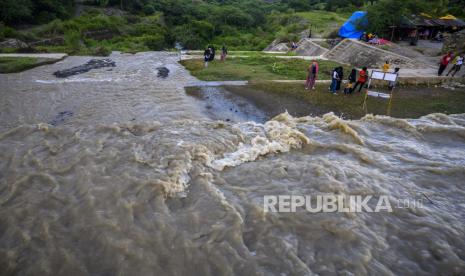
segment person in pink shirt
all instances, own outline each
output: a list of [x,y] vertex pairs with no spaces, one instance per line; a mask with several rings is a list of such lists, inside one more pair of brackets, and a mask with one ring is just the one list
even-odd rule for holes
[[308,67],[307,77],[306,82],[305,89],[307,89],[307,90],[311,87],[314,91],[315,87],[315,84],[318,73],[318,64],[316,60],[313,60],[312,64]]

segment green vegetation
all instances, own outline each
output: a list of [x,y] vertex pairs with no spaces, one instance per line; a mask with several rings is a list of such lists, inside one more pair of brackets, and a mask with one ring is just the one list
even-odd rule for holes
[[73,11],[74,0],[0,0],[0,21],[9,24],[13,24],[21,22],[34,23],[45,23],[58,18],[64,19],[70,17]]
[[[217,61],[209,62],[208,68],[204,68],[204,64],[203,60],[195,59],[181,61],[181,63],[190,71],[192,75],[202,80],[210,81],[219,80],[300,80],[306,79],[306,71],[311,61],[299,59],[289,59],[261,56],[241,58],[228,58],[225,62]],[[341,65],[332,61],[319,60],[319,79],[330,79],[330,75],[333,68]],[[349,72],[351,68],[343,65],[345,72]]]
[[[131,52],[168,49],[178,44],[188,49],[204,49],[209,43],[220,47],[224,44],[231,50],[262,50],[277,37],[283,42],[300,40],[298,34],[314,25],[314,33],[330,34],[327,30],[337,29],[337,25],[343,22],[342,17],[346,17],[347,13],[339,16],[334,12],[327,16],[323,11],[318,12],[309,10],[325,8],[324,1],[293,0],[289,1],[233,0],[224,1],[216,0],[197,2],[189,0],[90,0],[77,4],[70,0],[61,1],[57,0],[0,0],[1,11],[0,20],[9,26],[20,24],[48,24],[34,28],[18,31],[0,24],[0,38],[18,38],[27,42],[34,42],[51,39],[54,43],[42,42],[34,44],[35,50],[49,52],[60,50],[72,54],[87,54],[99,51],[94,48]],[[72,18],[73,11],[79,6],[80,16]],[[115,15],[109,16],[107,8],[113,9]],[[296,14],[295,10],[303,13]]]
[[[274,52],[272,53],[260,51],[245,51],[229,50],[228,52],[229,56],[242,57],[267,57],[288,56],[296,56],[298,55],[294,52],[282,52],[276,53]],[[198,50],[193,50],[195,51],[190,51],[185,54],[189,55],[203,55],[204,51]]]
[[337,12],[317,11],[310,11],[308,12],[300,12],[296,13],[296,15],[303,18],[308,20],[310,22],[313,34],[320,34],[326,37],[331,34],[334,30],[338,30],[341,25],[350,17],[351,13],[345,12],[341,12],[335,13]]
[[19,72],[36,67],[38,62],[37,58],[21,57],[0,57],[0,73],[14,73]]
[[403,16],[408,16],[415,14],[425,13],[435,17],[439,17],[451,13],[457,16],[465,17],[465,0],[439,0],[435,1],[419,0],[405,0],[401,1],[395,0],[378,0],[374,5],[367,7],[369,27],[369,31],[375,32],[381,34],[389,34],[389,26],[395,26],[399,24]]
[[[62,0],[0,0],[0,40],[7,38],[17,38],[33,45],[28,51],[43,51],[48,52],[60,50],[72,54],[104,54],[114,50],[129,52],[170,49],[178,45],[188,49],[203,49],[211,43],[218,48],[225,44],[231,50],[262,50],[276,38],[282,42],[296,41],[300,39],[300,33],[311,28],[313,35],[336,36],[338,28],[354,10],[368,10],[371,31],[381,33],[390,25],[397,23],[403,15],[425,12],[434,16],[452,13],[458,16],[464,16],[465,0],[442,0],[438,1],[416,0],[371,0],[279,0],[273,1],[251,0],[213,0],[203,1],[181,0],[88,0],[84,1]],[[4,49],[5,53],[13,49]]]
[[[338,114],[342,114],[348,118],[355,119],[363,117],[365,113],[362,107],[363,101],[363,94],[355,92],[351,95],[346,95],[340,94],[335,96],[328,92],[327,85],[323,84],[317,85],[316,90],[311,92],[305,90],[303,84],[276,83],[274,82],[255,82],[248,86],[252,90],[247,92],[252,94],[254,90],[264,91],[272,95],[291,97],[309,105],[309,112],[315,112],[314,115],[321,115],[333,111]],[[401,118],[417,118],[432,113],[438,112],[448,114],[462,113],[465,112],[465,94],[460,91],[432,88],[399,88],[395,93],[392,101],[391,116]],[[367,98],[368,113],[379,115],[386,115],[387,105],[388,101],[385,99],[369,97]]]
[[58,19],[21,33],[22,38],[28,41],[55,41],[57,42],[40,44],[34,47],[36,51],[43,52],[65,52],[70,54],[87,55],[107,55],[113,50],[127,52],[133,52],[155,50],[161,50],[168,46],[165,40],[166,29],[163,25],[161,14],[155,14],[150,16],[140,17],[134,17],[129,15],[124,17],[113,16],[109,16],[99,13],[91,13],[64,21]]
[[[116,1],[108,0],[84,1],[85,5],[79,4],[81,16],[70,18],[65,12],[51,16],[48,24],[34,29],[17,32],[13,32],[0,24],[0,35],[4,38],[19,38],[28,42],[34,42],[42,40],[53,39],[53,43],[41,43],[35,44],[40,51],[57,50],[56,46],[62,46],[60,49],[72,54],[82,54],[88,52],[88,48],[98,46],[107,47],[113,50],[120,50],[133,52],[140,51],[170,49],[177,43],[188,49],[202,49],[208,44],[227,44],[230,49],[261,50],[274,38],[275,30],[281,27],[268,24],[267,17],[272,11],[286,11],[286,4],[279,3],[275,4],[256,1],[211,1],[198,3],[188,0],[120,0]],[[16,24],[31,23],[44,23],[38,19],[40,8],[49,11],[41,6],[32,5],[33,0],[0,0],[2,11],[0,15],[0,21],[12,26]],[[55,0],[49,0],[60,10],[67,10],[69,14],[74,8],[68,9],[61,5]],[[13,4],[16,2],[25,2],[24,8],[20,9],[21,5]],[[3,10],[4,3],[8,9]],[[107,8],[111,8],[112,12],[108,12]],[[58,36],[62,41],[55,40]],[[47,0],[40,0],[41,4]]]

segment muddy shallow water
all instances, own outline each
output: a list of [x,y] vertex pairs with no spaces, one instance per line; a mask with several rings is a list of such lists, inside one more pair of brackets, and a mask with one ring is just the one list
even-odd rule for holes
[[[463,188],[465,175],[465,115],[432,114],[412,121],[379,116],[368,116],[360,120],[343,120],[331,114],[320,117],[293,117],[285,113],[268,121],[249,122],[256,117],[238,117],[236,122],[214,121],[208,118],[203,105],[185,93],[183,87],[195,79],[176,63],[177,57],[166,53],[144,53],[135,55],[113,55],[116,66],[113,70],[99,69],[65,79],[57,79],[50,73],[85,63],[89,57],[71,57],[57,64],[36,68],[21,74],[1,75],[0,107],[0,271],[6,275],[267,275],[458,275],[465,273],[465,193]],[[322,193],[356,195],[386,195],[393,204],[399,200],[427,198],[421,208],[395,208],[389,213],[309,213],[302,210],[295,213],[264,213],[263,195],[313,195]],[[170,70],[166,78],[157,77],[159,66]],[[253,107],[244,102],[242,115]]]
[[[264,122],[282,113],[287,112],[295,117],[310,116],[322,116],[327,113],[333,112],[337,116],[347,119],[359,119],[366,115],[363,105],[363,95],[356,93],[348,95],[340,94],[333,96],[327,91],[324,84],[317,86],[316,94],[303,89],[303,85],[296,84],[286,85],[276,83],[277,88],[268,89],[267,85],[254,84],[246,85],[226,85],[214,87],[199,86],[186,88],[186,93],[199,100],[206,116],[214,120],[225,120],[235,122],[247,121]],[[439,87],[400,87],[395,90],[392,105],[391,116],[398,118],[418,118],[436,112],[451,114],[464,112],[465,90],[463,84],[454,83]],[[380,115],[386,115],[389,99],[371,96],[367,98],[368,114],[373,113]],[[370,91],[390,94],[386,87],[373,87]],[[310,97],[304,98],[306,93],[311,93]],[[282,93],[288,89],[288,93]]]
[[[87,57],[71,57],[52,65],[39,67],[19,74],[0,75],[1,88],[0,115],[0,130],[22,124],[27,124],[52,121],[60,112],[71,112],[75,114],[62,124],[67,125],[81,125],[101,123],[106,124],[117,122],[155,120],[167,121],[201,116],[197,106],[191,104],[188,96],[184,95],[184,85],[197,80],[185,73],[183,67],[176,63],[179,57],[175,54],[154,54],[140,53],[135,55],[129,54],[114,54],[111,58],[116,64],[116,68],[104,68],[92,70],[86,73],[64,78],[58,78],[53,75],[55,71],[67,69],[84,64],[93,58]],[[166,78],[160,75],[160,70],[167,74]]]
[[329,112],[322,108],[291,97],[286,97],[279,95],[268,93],[264,91],[256,89],[251,89],[249,86],[239,85],[237,86],[199,87],[188,87],[186,93],[200,100],[199,105],[203,107],[204,113],[207,117],[216,120],[221,120],[235,122],[244,122],[251,121],[263,123],[280,114],[286,112],[293,116],[298,117],[312,115],[322,115]]

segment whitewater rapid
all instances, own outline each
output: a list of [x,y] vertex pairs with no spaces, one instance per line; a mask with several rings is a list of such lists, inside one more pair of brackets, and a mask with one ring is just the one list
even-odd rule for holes
[[[55,70],[85,63],[86,57],[71,57],[58,64],[33,69],[23,74],[1,75],[0,154],[0,270],[4,275],[115,275],[462,275],[465,271],[465,192],[465,115],[432,114],[418,119],[398,119],[382,116],[367,116],[359,120],[344,120],[330,113],[320,117],[294,117],[284,113],[264,123],[211,121],[183,91],[183,86],[195,79],[176,63],[177,55],[168,53],[143,53],[136,55],[111,55],[118,65],[113,71],[97,70],[65,80],[56,79],[50,74]],[[395,208],[389,213],[308,213],[303,210],[293,213],[272,213],[263,211],[263,197],[267,195],[311,195],[334,194],[387,196],[394,206],[400,200],[424,200],[421,208]],[[158,79],[155,67],[165,66],[171,70],[167,79]],[[58,114],[67,114],[55,126],[48,123]]]

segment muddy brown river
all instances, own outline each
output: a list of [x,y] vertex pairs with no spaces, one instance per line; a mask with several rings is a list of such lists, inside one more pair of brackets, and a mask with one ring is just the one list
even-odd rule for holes
[[[134,55],[114,53],[111,57],[117,67],[98,69],[63,79],[52,76],[53,72],[86,63],[90,57],[70,57],[56,64],[39,67],[19,74],[0,75],[0,275],[465,275],[465,115],[432,114],[418,119],[398,119],[381,116],[367,116],[359,120],[344,120],[330,113],[319,117],[293,117],[286,113],[268,120],[258,111],[249,117],[253,109],[246,101],[238,103],[248,112],[237,114],[230,122],[209,119],[208,112],[219,109],[216,104],[207,110],[193,97],[185,93],[184,86],[197,81],[177,63],[178,56],[170,53],[142,53]],[[302,209],[290,213],[264,212],[264,196],[333,194],[386,196],[394,208],[392,212],[312,213]],[[422,202],[421,206],[400,206],[399,202]],[[158,68],[168,68],[169,74],[160,73]],[[231,106],[229,110],[231,117],[236,110]]]

